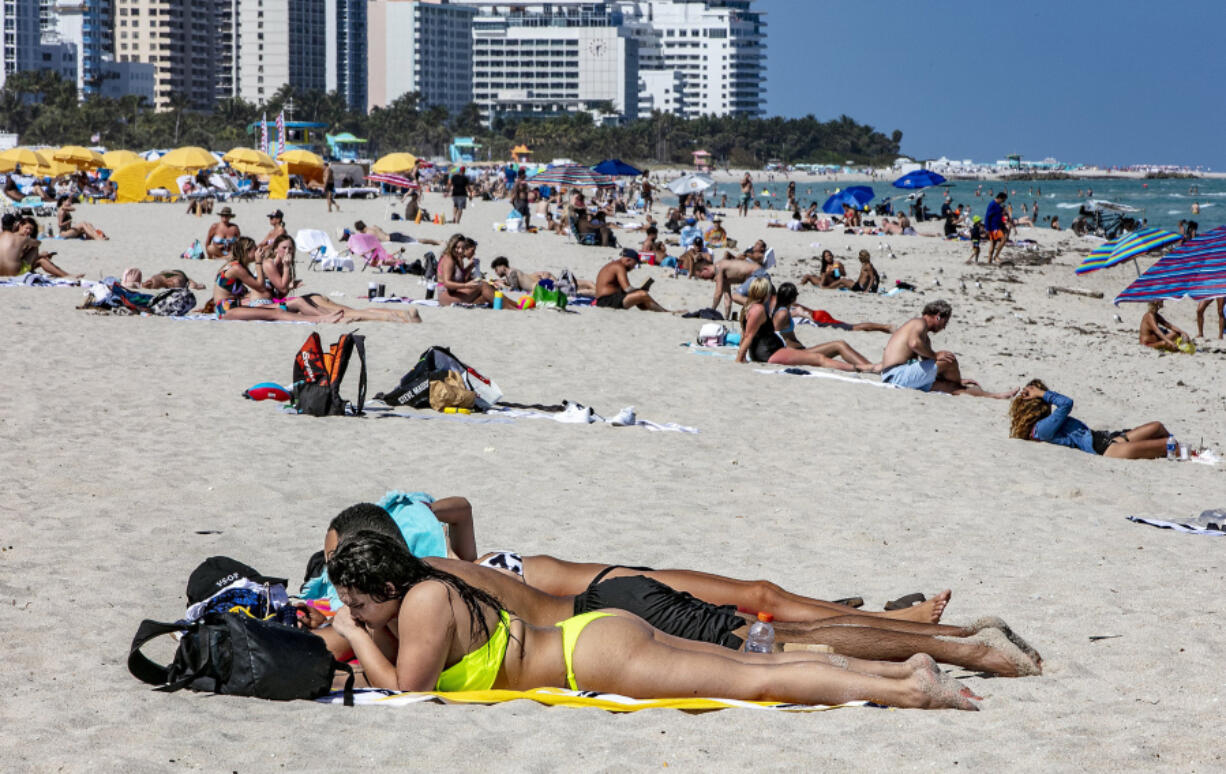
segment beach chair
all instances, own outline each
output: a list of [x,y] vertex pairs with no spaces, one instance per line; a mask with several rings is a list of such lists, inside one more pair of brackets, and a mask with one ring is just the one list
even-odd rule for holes
[[308,270],[340,271],[352,271],[356,268],[353,259],[335,247],[327,233],[321,230],[303,229],[297,232],[295,239],[298,248],[309,255]]
[[17,205],[17,209],[21,214],[25,215],[45,217],[57,214],[54,204],[45,201],[41,196],[33,195],[29,195],[24,197]]
[[351,233],[348,242],[350,253],[364,261],[362,270],[371,267],[381,271],[386,268],[396,268],[403,263],[399,258],[388,253],[378,238],[368,234],[358,233]]
[[578,232],[577,225],[577,218],[571,217],[569,220],[571,234],[577,243],[586,246],[594,246],[597,244],[596,239],[596,234],[592,233],[586,235],[582,235]]
[[768,248],[764,256],[763,265],[763,269],[770,270],[776,265],[776,254],[774,248]]

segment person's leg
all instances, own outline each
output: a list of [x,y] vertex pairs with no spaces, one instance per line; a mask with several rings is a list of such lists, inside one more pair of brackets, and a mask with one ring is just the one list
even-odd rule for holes
[[[714,266],[714,274],[715,290],[711,307],[718,310],[723,299],[727,293],[729,282],[726,271],[726,266],[722,261]],[[723,315],[725,319],[729,318],[731,310],[731,299],[729,294],[727,302],[724,306]]]
[[623,301],[623,308],[628,309],[635,307],[648,311],[659,312],[667,312],[668,310],[659,305],[646,291],[636,290],[626,295]]
[[80,274],[72,275],[56,265],[49,257],[37,254],[36,249],[34,251],[35,255],[30,261],[31,271],[41,271],[51,276],[76,279],[82,278],[85,274]]
[[1166,439],[1137,440],[1135,441],[1126,441],[1118,440],[1110,444],[1102,456],[1123,459],[1158,459],[1166,456]]
[[238,306],[228,310],[219,318],[228,321],[247,321],[251,320],[268,321],[295,321],[326,322],[331,323],[340,322],[344,317],[343,312],[322,313],[310,314],[284,310],[275,306],[246,307]]
[[894,332],[895,326],[888,324],[869,322],[852,324],[852,330],[857,331],[880,332],[889,334]]
[[810,274],[805,274],[801,280],[801,286],[803,286],[811,284],[820,287],[820,278],[818,275]]
[[1126,440],[1130,442],[1153,440],[1160,440],[1165,441],[1170,434],[1164,424],[1158,421],[1152,421],[1131,429],[1126,432]]
[[105,240],[109,238],[98,231],[98,230],[92,223],[83,223],[79,225],[88,238],[92,240]]
[[834,359],[811,350],[800,350],[792,348],[784,348],[777,351],[770,357],[769,362],[775,364],[802,366],[812,366],[850,372],[854,372],[858,370],[855,365]]
[[903,680],[853,672],[810,660],[781,660],[774,654],[754,654],[698,652],[676,643],[676,639],[654,630],[642,622],[618,615],[592,621],[578,638],[572,659],[577,685],[584,690],[611,692],[639,698],[664,698],[676,696],[715,696],[738,699],[833,704],[865,699],[896,707],[975,707],[958,689],[944,685],[929,670],[919,670]]
[[60,236],[65,239],[75,239],[81,237],[84,232],[82,228],[77,227],[73,227],[60,231]]
[[855,366],[866,366],[871,365],[870,361],[843,340],[838,340],[809,347],[806,351],[813,352],[829,358],[839,357]]

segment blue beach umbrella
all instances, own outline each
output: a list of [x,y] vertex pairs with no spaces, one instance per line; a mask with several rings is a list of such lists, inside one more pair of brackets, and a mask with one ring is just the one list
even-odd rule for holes
[[902,189],[919,189],[939,185],[946,182],[946,178],[938,174],[925,169],[918,169],[906,174],[893,182],[893,186]]
[[1178,234],[1167,230],[1155,228],[1145,228],[1106,243],[1097,248],[1075,269],[1075,273],[1082,274],[1113,266],[1147,252],[1181,240]]
[[876,194],[869,186],[850,186],[830,196],[822,205],[822,211],[829,214],[842,214],[844,204],[858,210],[872,200]]
[[1193,240],[1189,240],[1160,259],[1142,274],[1113,301],[1117,305],[1123,302],[1146,302],[1154,300],[1174,299],[1186,296],[1197,300],[1201,300],[1226,296],[1226,227],[1218,227]]
[[609,176],[629,176],[634,177],[641,176],[642,172],[634,167],[618,159],[607,159],[594,166],[593,170],[601,174]]

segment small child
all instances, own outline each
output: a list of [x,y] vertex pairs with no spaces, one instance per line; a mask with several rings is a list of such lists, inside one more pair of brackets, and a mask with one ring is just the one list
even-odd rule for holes
[[970,231],[970,237],[972,244],[972,249],[971,254],[966,263],[978,263],[980,252],[980,243],[986,236],[986,230],[982,222],[981,216],[975,214]]

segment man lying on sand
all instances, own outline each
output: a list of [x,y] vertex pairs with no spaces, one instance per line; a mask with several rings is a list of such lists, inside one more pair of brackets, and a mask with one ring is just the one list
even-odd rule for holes
[[11,276],[40,271],[51,276],[78,279],[84,274],[71,275],[51,261],[56,252],[39,252],[41,242],[33,237],[38,223],[30,217],[19,218],[9,212],[3,216],[2,227],[0,234],[0,276]]
[[882,382],[926,392],[931,391],[1004,399],[1010,398],[1017,393],[1016,389],[1007,392],[991,393],[983,390],[977,382],[961,377],[958,361],[952,352],[933,350],[928,334],[943,331],[952,315],[952,307],[945,300],[936,300],[925,305],[920,316],[901,325],[891,336],[885,347],[881,364]]
[[[982,619],[969,627],[944,626],[880,614],[862,614],[836,604],[793,595],[765,582],[749,583],[686,570],[654,571],[644,568],[566,562],[549,557],[523,557],[508,551],[485,555],[478,564],[441,557],[423,558],[429,566],[452,574],[503,601],[530,625],[550,626],[573,615],[607,609],[624,610],[639,616],[661,631],[686,639],[740,649],[751,618],[736,613],[736,602],[750,602],[750,612],[764,609],[760,603],[774,603],[781,612],[798,615],[802,622],[779,621],[775,627],[777,641],[829,645],[845,656],[902,661],[921,651],[948,663],[1008,676],[1040,673],[1040,658],[998,619]],[[329,559],[340,543],[361,531],[372,531],[393,538],[408,547],[403,529],[380,506],[364,503],[350,507],[334,518],[325,537],[324,557]],[[452,523],[471,523],[471,508],[463,498],[448,498],[431,506]],[[913,618],[938,619],[949,597],[948,590],[924,606],[898,612]],[[320,631],[336,654],[347,649],[332,630]],[[470,526],[461,530],[466,541],[473,533]],[[476,546],[460,545],[465,555]]]
[[714,265],[714,279],[716,286],[711,308],[719,309],[721,301],[726,301],[723,312],[724,318],[730,318],[732,302],[744,304],[748,281],[759,276],[766,276],[765,262],[768,249],[767,244],[762,240],[757,240],[751,247],[738,256],[726,250],[723,258]]
[[636,268],[640,262],[638,252],[629,248],[623,248],[617,258],[605,265],[598,274],[595,284],[596,306],[615,309],[624,309],[637,308],[657,312],[665,312],[669,311],[655,301],[644,288],[635,289],[630,284],[627,273]]
[[[520,292],[531,292],[543,280],[557,281],[557,278],[549,271],[535,272],[529,272],[516,269],[510,266],[508,257],[498,256],[491,262],[491,268],[499,279],[495,284],[502,289]],[[576,289],[579,294],[591,296],[595,294],[595,283],[575,278]]]

